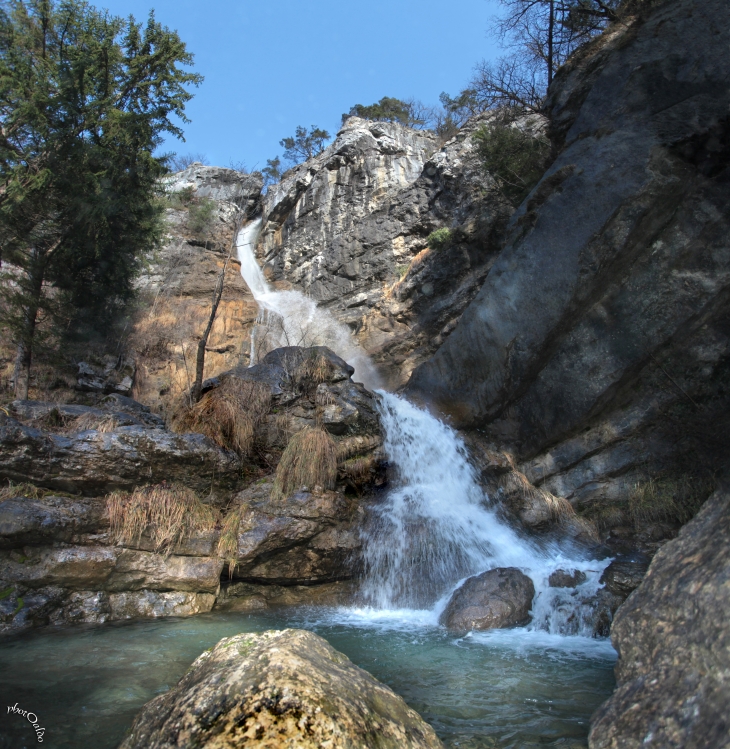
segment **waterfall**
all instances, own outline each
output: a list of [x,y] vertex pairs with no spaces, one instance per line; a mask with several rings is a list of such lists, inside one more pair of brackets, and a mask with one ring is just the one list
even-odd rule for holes
[[251,338],[250,364],[254,365],[266,352],[282,346],[304,346],[323,345],[328,347],[349,363],[355,370],[354,379],[361,382],[371,390],[378,388],[381,383],[376,369],[365,353],[354,340],[348,328],[337,320],[329,311],[318,306],[316,302],[298,290],[277,291],[271,288],[256,260],[255,247],[263,219],[259,218],[244,227],[237,237],[238,256],[241,263],[241,274],[259,306],[259,313]]
[[[532,579],[536,590],[531,628],[558,634],[591,634],[593,611],[589,601],[598,589],[600,575],[606,563],[563,552],[554,546],[546,549],[521,536],[498,517],[480,485],[464,444],[456,432],[430,414],[398,396],[380,391],[380,412],[385,435],[384,450],[395,467],[396,475],[385,497],[371,514],[364,531],[364,559],[366,574],[362,592],[367,604],[379,609],[430,609],[438,616],[453,591],[464,578],[498,567],[516,567]],[[578,569],[586,574],[586,582],[574,589],[549,588],[549,574],[559,568]]]
[[[383,612],[394,609],[429,610],[437,617],[455,588],[467,577],[498,567],[516,567],[532,578],[536,590],[530,628],[556,634],[591,634],[593,615],[591,599],[600,586],[599,579],[609,560],[599,561],[553,547],[545,548],[522,536],[499,518],[477,479],[465,447],[457,432],[424,410],[395,395],[379,390],[379,407],[385,435],[384,448],[396,474],[383,498],[373,508],[363,531],[365,578],[361,593],[369,606]],[[277,291],[271,288],[255,258],[255,246],[261,226],[261,218],[242,228],[237,241],[241,272],[260,308],[251,340],[251,365],[261,354],[283,345],[326,345],[355,368],[355,377],[373,391],[380,385],[376,369],[345,326],[299,291]],[[584,571],[587,580],[573,589],[549,588],[548,576],[560,568]]]

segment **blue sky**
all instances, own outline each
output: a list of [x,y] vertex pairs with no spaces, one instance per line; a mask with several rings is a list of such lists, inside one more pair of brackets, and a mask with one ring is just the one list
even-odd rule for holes
[[278,141],[294,132],[296,125],[316,125],[335,133],[340,123],[340,115],[356,103],[370,104],[384,96],[413,97],[436,105],[441,90],[454,94],[466,84],[475,62],[498,54],[488,28],[498,8],[497,0],[369,0],[365,3],[342,0],[137,0],[92,0],[93,4],[125,17],[130,14],[143,21],[152,7],[158,20],[177,31],[195,57],[195,70],[206,78],[186,110],[192,122],[184,127],[186,142],[170,141],[166,148],[182,153],[204,153],[211,164],[226,166],[231,162],[245,162],[250,169],[259,168],[282,151]]

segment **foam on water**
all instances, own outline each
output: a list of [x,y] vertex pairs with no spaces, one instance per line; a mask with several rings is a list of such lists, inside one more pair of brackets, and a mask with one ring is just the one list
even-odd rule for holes
[[[532,578],[535,585],[531,628],[558,635],[588,635],[592,632],[593,611],[590,600],[600,586],[599,578],[608,562],[586,558],[577,552],[570,554],[553,545],[546,548],[519,534],[500,519],[480,485],[463,443],[457,432],[424,410],[397,396],[380,391],[381,418],[385,433],[385,451],[395,467],[396,475],[391,489],[372,515],[364,533],[366,576],[363,592],[366,600],[375,608],[388,609],[399,608],[430,609],[436,617],[446,605],[452,592],[469,576],[499,567],[516,567]],[[586,580],[574,589],[551,588],[548,584],[549,574],[560,568],[584,571]]]

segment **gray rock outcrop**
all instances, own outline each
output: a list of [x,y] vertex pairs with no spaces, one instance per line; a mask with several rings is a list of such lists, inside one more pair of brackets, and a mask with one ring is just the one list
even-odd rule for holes
[[529,621],[535,591],[533,581],[516,568],[497,568],[468,579],[455,591],[440,618],[440,623],[450,629],[459,631],[492,629],[522,625]]
[[117,427],[107,431],[91,429],[75,433],[59,434],[25,425],[0,413],[0,478],[16,482],[27,482],[51,489],[91,496],[104,494],[117,489],[132,489],[142,483],[178,482],[205,495],[212,491],[219,494],[236,490],[240,481],[240,462],[235,454],[221,449],[201,434],[175,434],[164,429],[139,426]]
[[[476,156],[471,134],[482,122],[477,118],[441,148],[432,134],[393,123],[372,122],[351,116],[325,152],[288,172],[279,185],[273,185],[262,202],[263,224],[259,253],[267,276],[277,287],[301,289],[350,327],[361,346],[372,356],[392,389],[404,383],[414,367],[430,355],[449,334],[464,309],[477,292],[496,253],[499,232],[513,209],[493,189]],[[454,228],[454,243],[438,252],[427,251],[427,237],[432,231],[445,226]]]
[[616,667],[617,687],[613,696],[594,714],[589,741],[591,749],[621,749],[629,747],[701,749],[730,747],[730,691],[728,681],[730,670],[730,635],[727,624],[730,613],[730,548],[727,542],[730,531],[730,493],[726,485],[709,499],[695,519],[684,527],[677,538],[660,549],[654,558],[645,579],[619,610],[611,630],[612,642],[620,654]]
[[254,748],[283,747],[302,749],[358,749],[369,747],[380,749],[437,749],[443,746],[432,729],[390,689],[356,666],[323,639],[310,632],[289,629],[258,634],[242,634],[222,639],[213,649],[202,654],[173,689],[149,702],[139,714],[120,749],[155,749],[173,746],[183,749],[214,747],[221,749],[243,746]]
[[635,484],[692,452],[695,468],[703,463],[714,471],[726,455],[730,404],[725,386],[730,352],[728,292],[730,288],[730,206],[728,199],[730,76],[730,6],[723,0],[680,0],[654,4],[647,16],[613,28],[578,53],[557,75],[547,100],[557,158],[511,220],[504,249],[490,269],[484,286],[436,354],[413,373],[406,394],[449,414],[456,425],[483,429],[497,444],[510,445],[527,480],[580,507],[626,496]]
[[237,564],[232,578],[277,585],[312,584],[347,579],[352,576],[355,552],[362,546],[357,521],[362,519],[363,511],[354,500],[334,491],[299,491],[282,501],[272,501],[270,497],[272,486],[271,481],[261,481],[234,497],[233,502],[243,508],[239,527]]

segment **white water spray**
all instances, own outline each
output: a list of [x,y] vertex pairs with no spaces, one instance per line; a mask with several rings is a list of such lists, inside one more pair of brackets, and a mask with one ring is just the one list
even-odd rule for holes
[[282,346],[306,346],[323,345],[328,347],[355,368],[354,380],[361,382],[371,390],[380,386],[380,379],[376,370],[366,354],[353,339],[349,329],[337,320],[329,311],[318,306],[315,301],[297,290],[277,291],[271,288],[256,260],[255,246],[263,221],[259,218],[243,228],[236,239],[242,275],[260,308],[255,327],[252,332],[250,364],[254,365],[261,356],[269,351]]
[[[463,443],[455,431],[425,411],[399,397],[380,391],[380,409],[385,435],[385,452],[398,470],[393,485],[364,531],[366,578],[363,593],[368,604],[379,609],[431,609],[436,617],[442,610],[454,588],[466,577],[499,567],[516,567],[532,578],[536,588],[531,629],[546,630],[554,634],[591,634],[593,615],[591,605],[586,603],[599,587],[598,579],[606,563],[568,557],[555,548],[541,549],[506,525],[490,507],[488,498],[479,484]],[[558,589],[547,586],[549,574],[559,568],[584,571],[586,582],[574,589]]]

